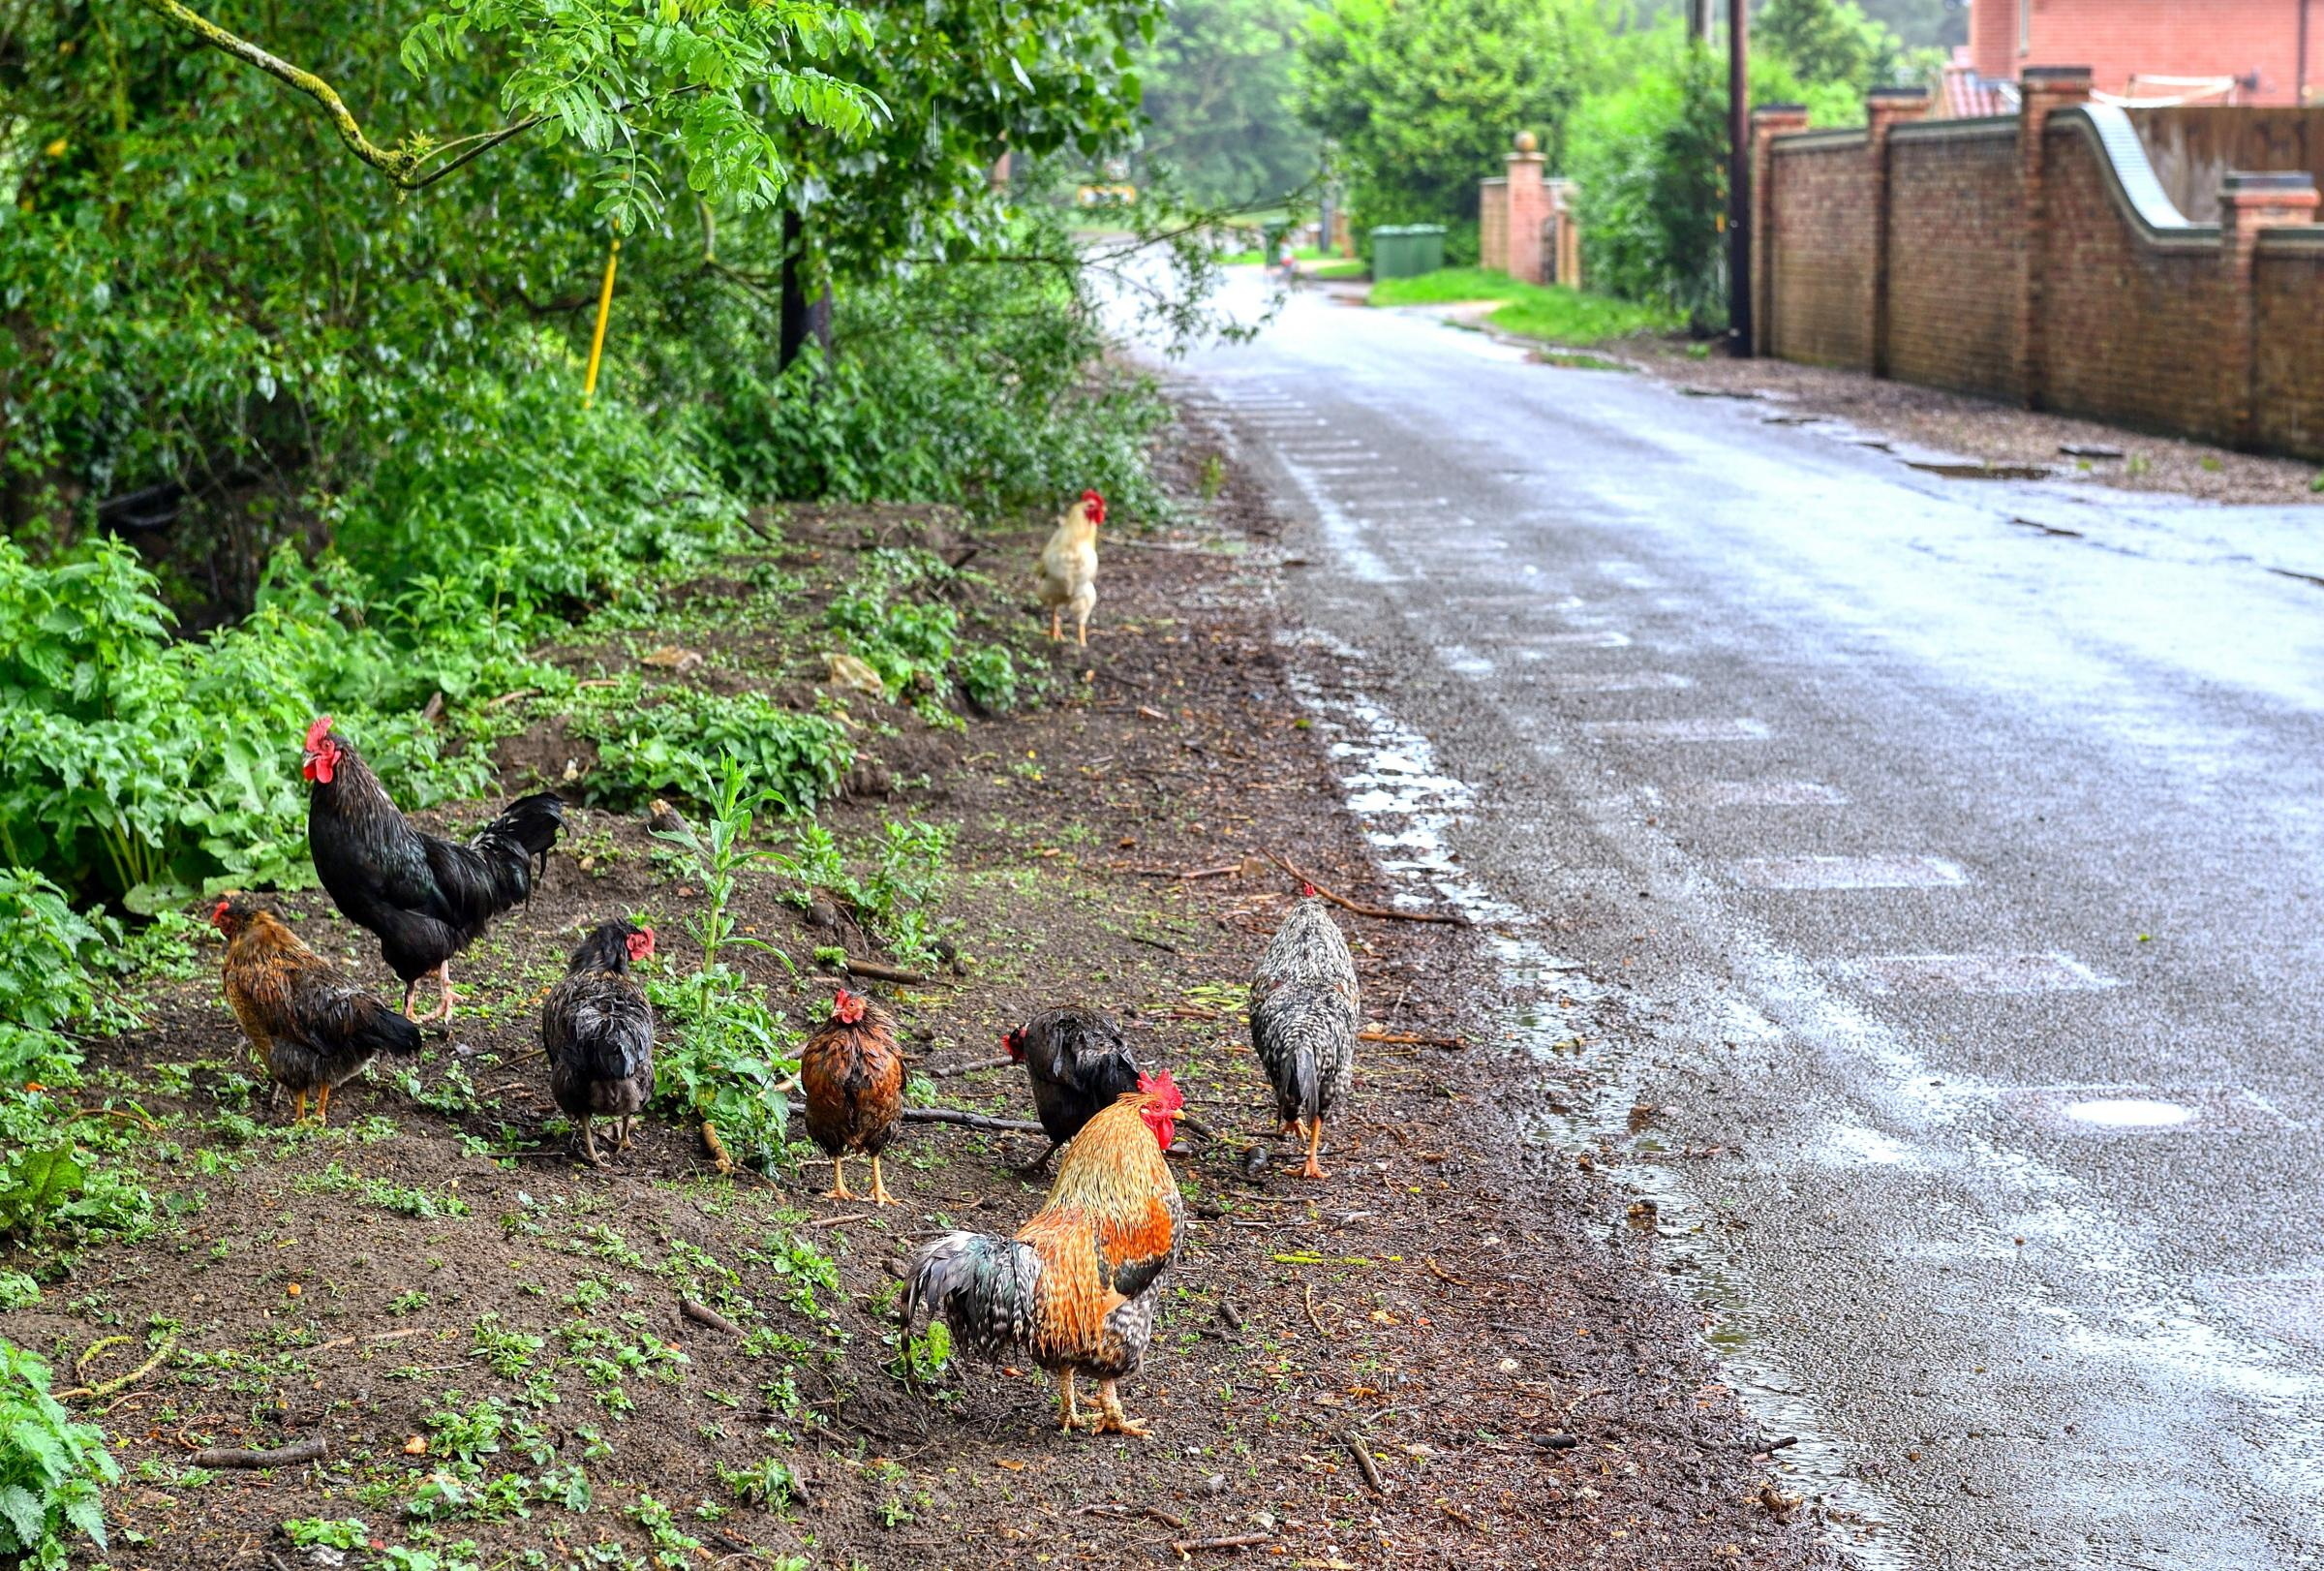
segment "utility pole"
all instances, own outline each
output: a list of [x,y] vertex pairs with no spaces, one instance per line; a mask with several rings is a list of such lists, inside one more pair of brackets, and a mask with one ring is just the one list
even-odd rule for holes
[[1728,117],[1729,156],[1727,226],[1729,312],[1728,352],[1737,357],[1749,357],[1753,352],[1750,203],[1751,154],[1748,76],[1748,0],[1728,0]]
[[1707,45],[1712,42],[1714,25],[1714,0],[1688,0],[1688,39]]

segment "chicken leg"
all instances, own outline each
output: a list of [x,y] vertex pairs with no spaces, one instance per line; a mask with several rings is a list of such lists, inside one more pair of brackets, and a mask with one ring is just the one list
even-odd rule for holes
[[581,1120],[581,1131],[584,1157],[592,1167],[602,1167],[604,1164],[596,1147],[594,1137],[594,1118],[585,1115]]
[[1050,632],[1051,641],[1061,641],[1062,636],[1061,628],[1061,609],[1053,606]]
[[1321,1179],[1329,1177],[1318,1161],[1318,1153],[1323,1130],[1323,1122],[1320,1117],[1312,1122],[1308,1131],[1305,1164],[1301,1176],[1308,1179]]
[[834,1182],[833,1188],[825,1193],[824,1198],[852,1201],[857,1198],[845,1186],[843,1176],[844,1156],[835,1156],[833,1160],[834,1172]]
[[1069,1367],[1059,1371],[1059,1428],[1070,1432],[1080,1427],[1082,1422],[1076,1392],[1076,1377],[1074,1370]]
[[871,1197],[873,1203],[879,1205],[892,1205],[901,1204],[885,1189],[880,1155],[874,1155],[870,1157],[872,1174],[872,1189]]
[[295,1094],[293,1126],[305,1124],[309,1095],[308,1092],[301,1090]]
[[327,1109],[332,1091],[331,1085],[325,1084],[319,1089],[315,1108],[318,1127],[327,1127]]
[[635,1115],[625,1115],[617,1123],[616,1155],[626,1154],[631,1146],[634,1121]]
[[1094,1427],[1094,1432],[1143,1436],[1150,1434],[1150,1429],[1145,1422],[1128,1418],[1121,1405],[1116,1391],[1117,1380],[1106,1379],[1101,1382],[1099,1392],[1100,1415]]
[[405,1013],[414,1024],[448,1023],[453,1009],[454,995],[448,974],[448,962],[437,967],[433,973],[440,980],[441,996],[439,1005],[426,1014],[411,1015],[412,994],[417,982],[408,985]]

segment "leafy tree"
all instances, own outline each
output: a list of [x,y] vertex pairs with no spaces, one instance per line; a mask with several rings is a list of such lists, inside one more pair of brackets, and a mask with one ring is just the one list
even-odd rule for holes
[[1474,261],[1478,180],[1499,171],[1515,132],[1533,130],[1553,169],[1563,164],[1571,116],[1604,72],[1605,26],[1590,0],[1343,0],[1334,10],[1316,14],[1303,34],[1294,83],[1300,117],[1330,140],[1348,177],[1355,209],[1364,226],[1434,221],[1449,224],[1448,261]]
[[1291,111],[1292,75],[1301,28],[1314,9],[1313,0],[1182,0],[1172,8],[1139,60],[1147,126],[1141,143],[1147,161],[1175,168],[1191,199],[1208,204],[1250,206],[1271,201],[1309,183],[1321,160],[1318,139]]
[[1755,43],[1779,54],[1805,82],[1814,85],[1842,84],[1857,93],[1892,79],[1900,63],[1900,44],[1885,25],[1867,16],[1852,0],[1769,0],[1755,24]]
[[1626,87],[1592,101],[1578,117],[1572,136],[1586,279],[1600,291],[1686,312],[1698,330],[1711,330],[1724,321],[1726,289],[1722,235],[1727,192],[1724,56],[1667,28],[1660,36],[1659,56],[1647,59]]

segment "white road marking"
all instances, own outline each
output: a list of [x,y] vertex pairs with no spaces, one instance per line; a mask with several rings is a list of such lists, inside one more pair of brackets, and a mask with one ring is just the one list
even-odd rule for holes
[[1673,672],[1577,672],[1550,671],[1528,677],[1531,682],[1564,693],[1577,693],[1681,690],[1694,686],[1692,678]]
[[1970,879],[1957,864],[1931,856],[1906,855],[1902,856],[1804,856],[1746,859],[1729,864],[1729,875],[1742,885],[1772,890],[1828,890],[1934,888],[1965,885]]
[[1600,741],[1651,741],[1701,743],[1768,740],[1773,734],[1767,724],[1752,719],[1697,718],[1694,719],[1595,722],[1581,724],[1583,734]]
[[[1627,633],[1608,629],[1554,633],[1525,635],[1525,642],[1567,648],[1617,648],[1629,646],[1633,641]],[[1520,659],[1539,660],[1546,658],[1548,651],[1541,649],[1520,649],[1515,652]]]
[[1975,996],[2004,996],[2075,991],[2095,991],[2121,985],[2069,955],[2059,952],[2003,952],[1980,954],[1928,954],[1873,956],[1841,963],[1841,971],[1867,991],[1881,995],[1964,994]]
[[2199,1128],[2210,1133],[2255,1134],[2278,1133],[2291,1126],[2290,1119],[2253,1092],[2235,1086],[2064,1085],[1995,1089],[1997,1110],[2063,1132],[2088,1136],[2132,1136]]

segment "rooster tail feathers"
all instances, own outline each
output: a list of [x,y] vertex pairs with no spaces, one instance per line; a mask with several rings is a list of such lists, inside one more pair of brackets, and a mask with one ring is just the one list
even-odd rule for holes
[[472,843],[491,870],[493,906],[501,910],[529,900],[535,878],[538,876],[562,827],[566,805],[556,793],[544,791],[524,796],[510,803],[501,816],[480,832]]
[[912,1259],[900,1308],[900,1323],[907,1335],[916,1328],[924,1311],[929,1321],[942,1317],[956,1333],[985,1355],[995,1355],[1024,1341],[1031,1332],[1040,1266],[1034,1250],[1023,1242],[955,1231],[922,1247]]
[[1303,1045],[1294,1048],[1287,1064],[1286,1102],[1297,1107],[1300,1118],[1310,1123],[1321,1117],[1321,1080],[1315,1051],[1310,1047]]

